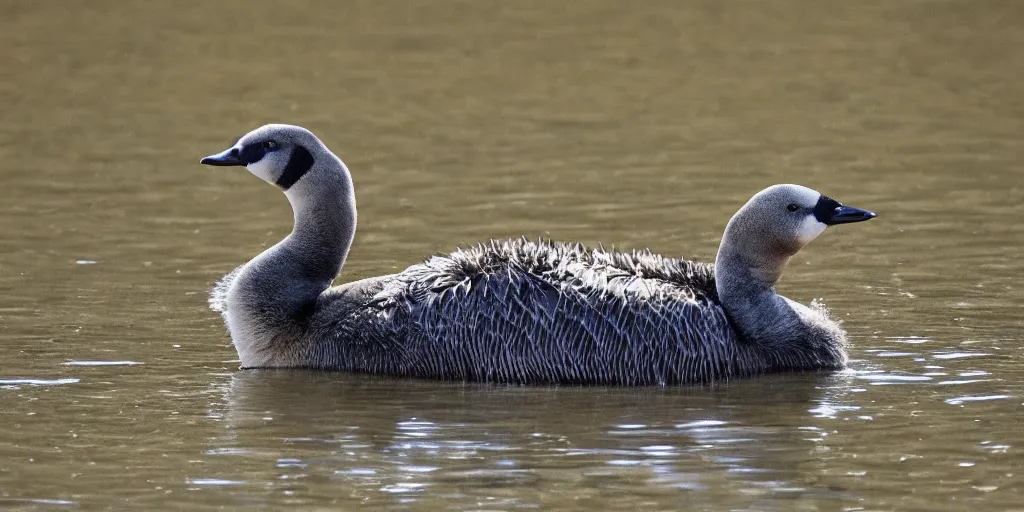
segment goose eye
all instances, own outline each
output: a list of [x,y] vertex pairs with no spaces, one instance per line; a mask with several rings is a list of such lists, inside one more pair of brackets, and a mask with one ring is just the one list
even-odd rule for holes
[[265,150],[274,150],[278,148],[278,144],[274,141],[265,141],[262,145]]
[[799,210],[799,206],[796,204],[790,204],[787,206],[787,210],[790,212],[795,212]]

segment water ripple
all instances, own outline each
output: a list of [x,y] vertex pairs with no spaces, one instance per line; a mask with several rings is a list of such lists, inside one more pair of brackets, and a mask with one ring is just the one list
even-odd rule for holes
[[902,375],[892,374],[872,373],[874,374],[857,375],[856,378],[871,381],[871,383],[875,385],[894,384],[912,382],[931,381],[933,377],[921,375]]
[[897,343],[914,344],[921,344],[930,342],[935,341],[929,338],[917,336],[897,336],[895,337],[891,337],[885,338],[893,341]]
[[76,361],[75,360],[62,363],[61,364],[65,366],[123,366],[142,365],[145,363],[134,361],[106,361],[90,360]]
[[14,504],[27,504],[48,505],[65,506],[74,505],[75,502],[66,500],[54,499],[35,499],[27,498],[23,499],[13,498],[0,498],[0,505],[7,504],[13,505]]
[[187,479],[186,482],[193,485],[212,486],[233,486],[246,485],[246,482],[242,481],[212,478],[196,478],[192,479]]
[[977,357],[990,356],[993,354],[987,353],[956,352],[951,353],[935,354],[932,356],[934,359],[945,360],[966,358],[973,357]]
[[1000,395],[968,396],[963,396],[955,397],[944,400],[946,404],[959,405],[969,402],[973,402],[995,400],[1001,400],[1011,398],[1011,395],[1002,394]]
[[46,386],[72,384],[80,382],[80,379],[76,378],[45,379],[23,378],[14,378],[12,379],[0,379],[0,385],[11,385],[15,386],[20,385]]
[[675,429],[693,429],[724,426],[728,422],[717,420],[698,420],[685,423],[675,425]]

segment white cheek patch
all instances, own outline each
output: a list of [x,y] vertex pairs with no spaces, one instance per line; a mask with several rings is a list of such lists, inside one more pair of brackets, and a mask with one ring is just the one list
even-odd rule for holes
[[807,215],[799,227],[797,235],[802,245],[806,245],[822,233],[827,227],[827,225],[817,220],[814,215]]
[[272,183],[275,181],[272,176],[272,166],[268,155],[257,161],[246,166],[249,172],[265,181]]

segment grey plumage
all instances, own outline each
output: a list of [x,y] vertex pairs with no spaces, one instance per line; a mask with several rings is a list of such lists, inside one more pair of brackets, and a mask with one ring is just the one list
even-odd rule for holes
[[[270,138],[305,147],[316,163],[285,191],[295,208],[296,229],[288,238],[223,278],[211,293],[210,306],[223,314],[244,367],[297,367],[377,373],[402,376],[514,383],[559,383],[636,385],[701,383],[766,372],[843,368],[846,362],[845,335],[823,308],[804,306],[774,294],[774,283],[789,257],[824,228],[824,224],[855,221],[835,219],[842,205],[802,187],[784,186],[764,191],[743,208],[768,208],[780,199],[800,208],[790,219],[777,212],[768,216],[793,237],[754,237],[741,232],[762,226],[730,222],[719,254],[718,273],[725,276],[724,289],[713,266],[639,251],[626,253],[587,248],[580,244],[525,240],[493,241],[431,258],[399,273],[328,288],[346,256],[355,228],[355,205],[347,168],[310,133],[297,127],[270,124],[241,138],[237,154]],[[281,181],[277,166],[241,162],[272,184]],[[722,293],[743,307],[722,305]],[[726,243],[737,236],[748,237],[735,244]],[[756,249],[757,262],[747,253]]]

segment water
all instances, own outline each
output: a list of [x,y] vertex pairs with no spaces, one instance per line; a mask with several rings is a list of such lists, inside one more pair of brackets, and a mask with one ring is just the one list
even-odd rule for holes
[[[1022,463],[1022,242],[1020,168],[1024,159],[1024,10],[1018,2],[647,2],[373,2],[196,2],[1,3],[0,40],[0,505],[23,509],[280,507],[481,510],[559,509],[914,510],[1001,510],[1018,507],[1024,493]],[[712,260],[726,220],[751,194],[772,183],[797,182],[880,214],[874,222],[834,228],[794,258],[779,290],[798,301],[824,298],[851,333],[851,369],[837,374],[776,375],[701,388],[526,388],[397,380],[340,374],[240,371],[219,319],[204,306],[207,289],[218,277],[284,236],[291,214],[281,194],[238,169],[210,169],[196,162],[269,120],[306,125],[347,161],[354,173],[360,212],[358,237],[342,281],[393,272],[432,254],[491,237],[542,236]]]

